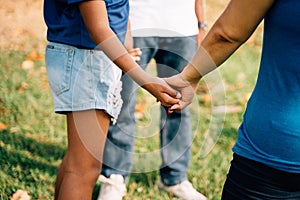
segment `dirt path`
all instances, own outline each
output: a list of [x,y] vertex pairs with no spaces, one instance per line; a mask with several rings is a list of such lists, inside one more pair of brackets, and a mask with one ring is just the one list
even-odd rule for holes
[[13,49],[29,51],[36,50],[38,51],[43,50],[46,40],[45,41],[46,28],[43,19],[43,0],[19,0],[15,1],[7,0],[1,0],[0,7],[0,48],[1,50],[9,48],[9,49]]

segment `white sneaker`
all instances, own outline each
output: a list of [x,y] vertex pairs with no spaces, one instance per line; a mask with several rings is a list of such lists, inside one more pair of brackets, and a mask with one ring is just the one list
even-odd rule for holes
[[172,193],[177,197],[178,197],[183,200],[207,200],[207,198],[202,194],[195,190],[192,185],[188,180],[186,180],[176,185],[171,186],[167,186],[161,182],[161,180],[160,179],[157,183],[158,188],[167,192]]
[[126,193],[126,187],[125,185],[123,176],[118,174],[113,174],[108,178],[104,177],[106,176],[100,175],[98,180],[99,180],[103,183],[100,190],[97,200],[122,200],[122,198]]

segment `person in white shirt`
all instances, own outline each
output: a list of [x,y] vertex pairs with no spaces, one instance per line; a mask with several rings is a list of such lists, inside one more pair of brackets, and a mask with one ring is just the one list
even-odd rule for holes
[[[205,3],[200,0],[130,0],[130,32],[133,38],[133,45],[129,49],[141,50],[142,54],[138,57],[138,63],[144,70],[152,58],[156,61],[158,77],[168,77],[180,73],[190,60],[204,36],[206,25],[204,14],[204,10]],[[136,94],[138,87],[127,75],[122,76],[123,88],[121,93],[123,101],[123,106],[116,124],[110,126],[104,153],[102,173],[100,177],[103,183],[97,200],[106,200],[108,199],[119,200],[125,195],[126,189],[125,183],[133,165],[133,155],[134,141],[136,126],[134,115],[136,100]],[[160,169],[160,178],[157,183],[159,188],[172,193],[184,200],[205,200],[205,196],[198,192],[187,179],[186,171],[187,172],[190,159],[192,140],[192,131],[189,111],[189,107],[179,112],[175,111],[172,115],[168,115],[165,107],[161,106],[160,133],[161,150],[162,163]]]

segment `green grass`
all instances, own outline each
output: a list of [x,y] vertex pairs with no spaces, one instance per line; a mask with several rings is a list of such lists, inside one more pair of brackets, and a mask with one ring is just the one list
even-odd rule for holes
[[34,62],[34,68],[29,70],[25,70],[21,68],[21,64],[26,58],[26,53],[17,51],[2,51],[0,57],[0,123],[7,124],[7,128],[0,131],[0,153],[1,157],[0,178],[0,199],[8,199],[18,189],[22,189],[28,191],[33,199],[50,199],[54,191],[54,183],[57,167],[64,153],[66,145],[66,138],[63,118],[53,114],[53,107],[47,83],[47,79],[43,62],[39,61]]
[[[26,58],[29,52],[15,51],[0,51],[0,123],[5,126],[0,130],[0,200],[6,200],[19,189],[26,190],[33,199],[52,199],[57,168],[64,154],[66,146],[66,130],[64,117],[53,113],[53,106],[51,96],[47,82],[47,77],[43,61],[34,61],[34,67],[28,70],[22,69],[21,64]],[[204,99],[208,96],[206,82],[201,81],[197,97],[191,107],[193,129],[194,135],[191,160],[188,175],[189,179],[197,189],[203,193],[211,200],[219,200],[220,196],[232,154],[231,149],[237,136],[237,129],[242,119],[243,110],[247,100],[246,95],[252,91],[256,78],[260,48],[255,46],[244,45],[239,51],[220,67],[220,72],[226,91],[226,104],[243,109],[227,114],[221,134],[211,132],[207,135],[208,124],[210,124],[211,106],[218,105],[218,102],[211,102]],[[147,92],[140,90],[138,96],[138,102],[146,101],[148,106],[145,113],[138,117],[137,135],[135,151],[139,156],[135,158],[135,164],[127,186],[128,192],[125,199],[161,200],[170,199],[176,199],[158,190],[155,183],[159,175],[157,170],[160,164],[158,124],[159,106]],[[211,148],[208,154],[203,156],[203,146]],[[101,184],[97,183],[94,193],[95,198]],[[148,152],[152,154],[149,158],[143,154]],[[149,73],[153,73],[153,68],[149,67]]]

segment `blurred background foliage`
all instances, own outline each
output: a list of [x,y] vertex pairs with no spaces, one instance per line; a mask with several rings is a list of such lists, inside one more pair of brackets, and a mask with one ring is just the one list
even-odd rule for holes
[[[31,197],[31,199],[53,199],[56,171],[65,151],[66,145],[66,128],[64,116],[54,114],[52,101],[47,78],[44,60],[44,53],[46,28],[42,16],[42,0],[26,0],[15,2],[7,0],[2,0],[0,6],[0,122],[0,200],[15,199],[20,195],[24,199]],[[237,137],[237,129],[241,121],[245,106],[255,83],[260,54],[262,25],[261,24],[251,38],[225,63],[219,69],[219,77],[225,89],[225,104],[216,102],[209,90],[206,81],[202,80],[198,88],[196,97],[191,107],[191,112],[194,135],[193,139],[192,154],[188,177],[195,187],[211,200],[216,200],[220,199],[222,188],[230,162],[232,154],[231,149]],[[159,191],[155,183],[159,175],[157,170],[161,161],[159,151],[159,104],[145,90],[139,89],[136,109],[137,127],[137,133],[135,151],[135,163],[127,187],[128,192],[124,199],[162,200],[169,199],[175,199],[172,195]],[[227,4],[229,0],[207,0],[206,12],[209,26],[215,21]],[[212,114],[212,109],[216,105],[220,116],[225,116],[221,132],[208,132]],[[156,75],[154,64],[152,61],[147,70],[150,74]],[[97,183],[94,192],[94,200],[98,193],[101,183]],[[144,156],[150,152],[152,156]]]

